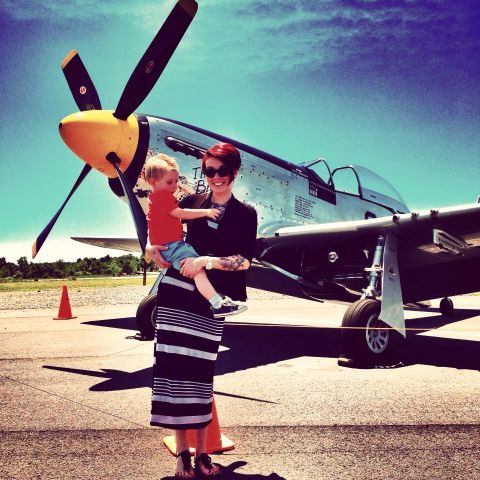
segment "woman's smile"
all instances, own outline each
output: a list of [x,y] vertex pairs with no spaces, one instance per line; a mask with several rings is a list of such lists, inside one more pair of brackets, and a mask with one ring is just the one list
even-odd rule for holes
[[216,200],[220,202],[222,201],[226,201],[230,198],[233,185],[233,181],[231,181],[231,175],[229,172],[226,176],[220,175],[225,167],[223,162],[217,158],[213,157],[209,157],[205,163],[205,169],[213,169],[214,173],[213,177],[206,176],[207,182]]

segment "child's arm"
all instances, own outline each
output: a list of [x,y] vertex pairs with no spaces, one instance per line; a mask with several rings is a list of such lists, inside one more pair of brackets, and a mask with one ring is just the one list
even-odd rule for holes
[[178,207],[169,212],[169,215],[179,219],[185,220],[189,220],[206,217],[210,218],[215,220],[220,214],[220,210],[215,208],[205,209],[189,209],[185,208],[183,209]]

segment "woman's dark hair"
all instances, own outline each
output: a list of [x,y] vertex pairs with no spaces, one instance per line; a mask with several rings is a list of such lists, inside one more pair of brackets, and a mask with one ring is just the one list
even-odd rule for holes
[[227,143],[218,143],[208,149],[205,153],[202,158],[202,170],[206,169],[205,168],[205,163],[208,158],[214,157],[222,161],[225,166],[230,170],[230,181],[233,181],[234,177],[234,172],[239,170],[241,165],[241,159],[240,154],[237,148],[231,144]]

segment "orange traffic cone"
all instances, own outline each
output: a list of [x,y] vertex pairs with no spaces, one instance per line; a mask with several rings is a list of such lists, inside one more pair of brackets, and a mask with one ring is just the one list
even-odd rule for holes
[[[207,434],[207,453],[221,452],[226,451],[233,450],[235,447],[234,443],[223,434],[221,433],[214,399],[213,398],[212,411],[212,422],[208,425]],[[176,455],[176,448],[175,435],[164,437],[163,442],[172,455]],[[195,430],[188,430],[188,439],[189,445],[195,445]],[[190,447],[191,456],[195,454],[195,447]]]
[[72,313],[69,300],[67,285],[63,285],[62,294],[59,308],[58,317],[52,318],[55,320],[63,320],[77,318],[76,316],[72,316]]

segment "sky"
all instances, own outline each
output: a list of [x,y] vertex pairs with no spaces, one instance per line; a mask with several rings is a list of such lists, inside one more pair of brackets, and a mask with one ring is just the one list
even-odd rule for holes
[[[434,0],[238,0],[199,0],[199,11],[157,84],[137,111],[180,120],[236,139],[294,163],[324,157],[332,168],[350,164],[362,164],[392,182],[412,210],[475,202],[480,192],[480,13],[477,0],[444,1]],[[93,80],[104,108],[114,110],[129,76],[174,4],[171,0],[75,0],[0,0],[2,109],[0,175],[0,256],[15,263],[21,255],[31,260],[31,245],[66,197],[84,165],[63,143],[58,133],[59,120],[77,110],[59,65],[70,49],[77,49]],[[121,253],[70,241],[69,236],[136,236],[127,206],[111,193],[105,177],[94,171],[87,177],[65,209],[35,261],[74,260],[79,257]]]

